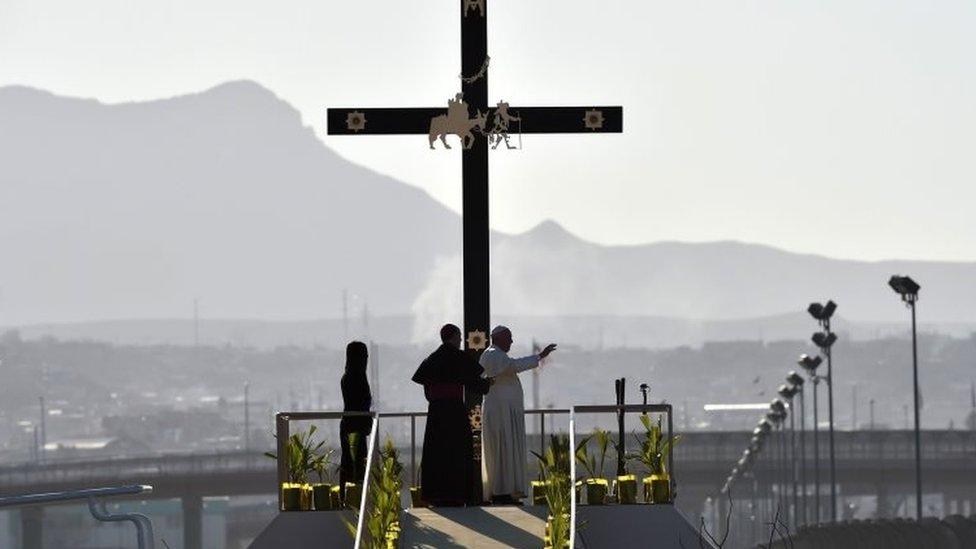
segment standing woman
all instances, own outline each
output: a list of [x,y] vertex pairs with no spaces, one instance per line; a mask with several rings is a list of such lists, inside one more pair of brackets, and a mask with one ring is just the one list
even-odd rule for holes
[[[372,425],[372,417],[343,417],[340,423],[341,457],[339,477],[341,497],[345,500],[345,482],[361,483],[365,472],[367,455],[367,443]],[[345,412],[367,412],[371,409],[372,399],[366,372],[367,368],[368,352],[366,345],[358,340],[347,344],[345,371],[341,379],[341,388]]]

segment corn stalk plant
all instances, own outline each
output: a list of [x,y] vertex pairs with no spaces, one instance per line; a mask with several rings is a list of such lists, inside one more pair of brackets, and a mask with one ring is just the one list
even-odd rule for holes
[[[368,514],[364,522],[365,533],[362,547],[369,549],[386,549],[397,546],[399,541],[401,504],[400,499],[403,466],[399,458],[399,453],[389,437],[380,452],[379,459],[371,476],[368,494],[369,501]],[[358,510],[354,513],[355,521],[344,521],[348,532],[355,538],[357,532]]]
[[[603,474],[606,455],[610,446],[613,445],[612,437],[608,431],[599,428],[595,428],[593,434],[586,437],[577,445],[575,455],[577,462],[581,464],[586,472],[587,478],[604,478]],[[589,454],[588,446],[591,440],[595,440],[598,449],[598,453]],[[599,455],[599,461],[596,459]]]
[[545,483],[545,493],[550,515],[548,520],[549,534],[547,547],[562,549],[569,544],[571,512],[571,496],[572,482],[570,478],[571,466],[571,459],[569,437],[565,435],[551,435],[549,445],[544,454],[532,452],[539,462],[540,471]]
[[[324,441],[315,442],[314,435],[318,428],[312,424],[308,430],[298,432],[290,436],[286,442],[285,446],[288,482],[298,484],[307,484],[311,472],[324,471],[331,459],[332,450],[321,450],[325,443]],[[272,459],[278,460],[278,455],[273,452],[266,452],[264,455]]]
[[667,462],[674,445],[680,441],[681,435],[675,435],[665,438],[662,432],[662,419],[658,418],[655,425],[648,415],[641,414],[640,419],[645,431],[643,436],[633,435],[640,448],[638,452],[630,454],[627,458],[643,464],[649,470],[650,474],[659,475],[667,474]]

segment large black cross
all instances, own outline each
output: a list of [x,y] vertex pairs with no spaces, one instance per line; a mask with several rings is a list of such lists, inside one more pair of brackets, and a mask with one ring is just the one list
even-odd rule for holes
[[[465,347],[477,358],[484,346],[476,344],[478,333],[484,340],[490,329],[489,255],[489,145],[487,136],[476,132],[474,144],[462,152],[463,290]],[[487,0],[460,0],[462,93],[472,119],[477,112],[486,113],[489,129],[496,111],[488,103]],[[328,135],[367,135],[428,134],[432,118],[448,113],[446,108],[329,108],[327,114]],[[520,118],[520,132],[526,134],[549,133],[622,133],[622,107],[595,106],[581,107],[525,107],[511,106],[509,111]],[[481,401],[468,395],[469,406]]]

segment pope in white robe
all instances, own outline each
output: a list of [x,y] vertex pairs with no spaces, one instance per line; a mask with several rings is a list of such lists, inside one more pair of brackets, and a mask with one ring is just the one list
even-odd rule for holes
[[482,403],[482,473],[484,493],[494,501],[501,503],[513,503],[524,497],[527,485],[526,470],[527,455],[525,435],[524,396],[518,374],[537,367],[541,359],[553,351],[556,346],[551,344],[538,354],[519,358],[512,358],[507,354],[513,342],[511,332],[507,327],[499,326],[491,331],[492,345],[483,352],[479,362],[485,371],[483,375],[494,379],[494,384]]

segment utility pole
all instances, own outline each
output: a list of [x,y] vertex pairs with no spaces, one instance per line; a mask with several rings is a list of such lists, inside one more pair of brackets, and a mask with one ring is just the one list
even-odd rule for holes
[[39,396],[40,412],[40,439],[39,450],[37,456],[39,461],[43,461],[45,456],[44,457],[46,442],[46,417],[45,401],[43,396]]
[[244,385],[244,450],[248,451],[250,447],[249,439],[250,437],[249,414],[249,382],[246,381]]
[[858,430],[857,413],[858,408],[857,405],[857,384],[855,383],[852,388],[852,430]]
[[871,398],[869,402],[870,410],[870,428],[873,432],[876,428],[875,423],[875,399]]
[[379,405],[381,401],[380,382],[380,371],[379,350],[378,345],[374,342],[370,341],[370,347],[369,358],[371,375],[370,386],[373,399],[373,410],[380,410]]
[[348,308],[348,291],[345,289],[343,289],[342,296],[342,304],[343,326],[344,331],[343,334],[343,341],[348,343],[349,339],[349,331]]
[[194,347],[197,348],[199,347],[199,316],[198,299],[194,297],[193,304],[193,317]]

